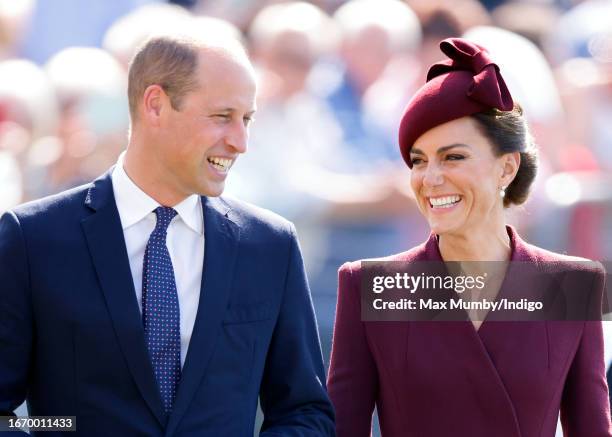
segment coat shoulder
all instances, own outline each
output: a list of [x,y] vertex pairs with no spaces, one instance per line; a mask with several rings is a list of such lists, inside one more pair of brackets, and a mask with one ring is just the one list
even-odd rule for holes
[[548,261],[555,262],[574,261],[578,262],[583,261],[592,261],[588,259],[563,253],[554,252],[525,242],[525,247],[528,251],[532,257],[539,261]]
[[48,218],[51,215],[60,215],[72,214],[75,210],[84,208],[85,202],[92,184],[88,183],[83,185],[72,188],[59,193],[48,196],[21,204],[12,209],[12,212],[18,217],[20,221],[35,221],[42,217]]
[[246,229],[252,232],[263,233],[268,236],[273,235],[279,236],[284,235],[294,234],[294,227],[293,223],[276,213],[269,210],[231,196],[223,196],[218,199],[225,204],[229,210],[228,214],[230,218],[240,225],[241,229]]
[[604,269],[601,263],[590,259],[551,251],[528,243],[524,243],[525,249],[528,253],[531,259],[544,266],[549,266],[555,270],[570,271],[581,271],[599,274],[604,274]]
[[419,261],[425,259],[426,255],[426,243],[422,243],[406,251],[390,255],[383,257],[362,259],[353,261],[349,261],[345,263],[339,268],[339,272],[347,272],[352,273],[361,271],[362,262],[369,261],[375,262],[398,261],[406,262]]

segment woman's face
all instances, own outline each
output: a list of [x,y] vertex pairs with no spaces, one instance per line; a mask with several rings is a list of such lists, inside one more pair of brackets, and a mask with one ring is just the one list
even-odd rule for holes
[[464,117],[440,125],[428,131],[418,138],[414,144],[410,154],[413,164],[411,175],[411,184],[420,210],[428,221],[432,231],[440,235],[445,233],[462,234],[482,226],[502,216],[503,202],[499,194],[500,188],[509,184],[518,168],[518,153],[495,157],[490,143],[477,127],[476,121],[469,117]]

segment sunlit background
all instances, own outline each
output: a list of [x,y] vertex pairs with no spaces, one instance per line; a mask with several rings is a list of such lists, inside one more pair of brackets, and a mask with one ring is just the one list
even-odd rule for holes
[[128,61],[138,45],[150,35],[190,27],[198,32],[233,35],[245,44],[258,71],[259,100],[248,151],[231,170],[226,193],[278,212],[296,223],[305,257],[325,358],[328,365],[336,298],[336,271],[344,261],[386,255],[408,249],[428,237],[428,227],[416,209],[409,188],[409,171],[401,160],[396,141],[398,121],[409,97],[423,83],[428,66],[441,58],[437,42],[449,36],[465,36],[487,47],[499,64],[513,96],[523,106],[540,150],[540,172],[528,204],[509,211],[509,219],[529,241],[548,249],[603,260],[612,258],[612,1],[378,0],[283,2],[256,0],[186,0],[171,2],[143,0],[0,0],[0,211],[93,180],[112,166],[127,143],[128,115],[126,91]]

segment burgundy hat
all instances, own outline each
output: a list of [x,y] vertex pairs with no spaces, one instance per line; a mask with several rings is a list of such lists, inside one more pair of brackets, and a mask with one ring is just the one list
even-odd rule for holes
[[409,102],[404,112],[399,129],[399,143],[402,156],[411,169],[410,151],[415,141],[425,132],[441,124],[492,108],[508,111],[513,109],[513,100],[499,71],[499,67],[493,62],[485,48],[467,40],[459,38],[447,38],[440,43],[440,50],[451,59],[434,64],[429,70],[426,82]]

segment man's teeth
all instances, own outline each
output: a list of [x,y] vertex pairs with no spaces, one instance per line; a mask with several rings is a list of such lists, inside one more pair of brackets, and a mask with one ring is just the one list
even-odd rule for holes
[[452,195],[454,196],[439,197],[435,198],[430,198],[429,200],[433,208],[448,208],[452,206],[456,203],[460,201],[460,196],[456,195]]
[[209,162],[218,169],[223,171],[227,171],[231,165],[232,161],[231,159],[215,157],[210,157],[212,158],[208,158],[208,162]]

